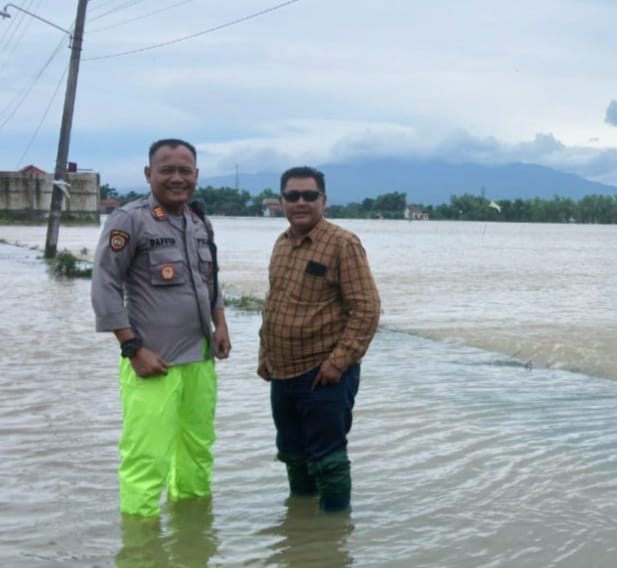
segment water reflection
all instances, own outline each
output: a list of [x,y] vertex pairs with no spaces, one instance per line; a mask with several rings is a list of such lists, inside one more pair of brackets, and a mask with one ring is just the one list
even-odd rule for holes
[[333,514],[324,514],[318,510],[317,499],[304,497],[289,497],[286,502],[286,510],[276,524],[259,532],[261,536],[272,536],[276,538],[270,548],[271,553],[264,565],[283,568],[335,566],[340,567],[352,566],[353,562],[348,540],[354,529],[350,511]]
[[115,558],[117,568],[148,568],[158,566],[167,566],[169,561],[162,545],[162,535],[159,519],[145,519],[130,517],[122,517],[121,527],[122,547]]
[[218,537],[213,528],[213,516],[211,499],[207,499],[189,499],[176,502],[169,502],[168,507],[169,514],[168,529],[164,531],[158,519],[154,520],[123,516],[121,526],[122,546],[115,558],[116,568],[152,568],[156,567],[191,568],[200,568],[208,566],[210,559],[218,553]]

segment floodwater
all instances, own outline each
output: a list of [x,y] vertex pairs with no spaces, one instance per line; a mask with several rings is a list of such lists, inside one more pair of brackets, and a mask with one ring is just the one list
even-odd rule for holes
[[[276,462],[267,384],[255,376],[259,315],[228,310],[233,347],[232,358],[219,364],[218,434],[212,502],[164,506],[159,524],[122,522],[118,513],[117,447],[121,421],[116,372],[117,346],[108,334],[94,334],[88,282],[51,280],[36,250],[0,243],[1,300],[0,455],[0,565],[15,567],[106,566],[441,567],[612,567],[617,553],[614,530],[617,508],[617,374],[614,364],[617,252],[617,227],[603,226],[367,221],[340,221],[363,239],[383,301],[382,325],[364,361],[349,450],[353,471],[353,510],[346,515],[319,515],[314,499],[288,499],[283,465]],[[221,259],[221,279],[229,294],[264,294],[269,251],[285,220],[213,218]],[[59,247],[92,255],[99,228],[61,227]],[[1,227],[0,240],[43,247],[45,227]]]

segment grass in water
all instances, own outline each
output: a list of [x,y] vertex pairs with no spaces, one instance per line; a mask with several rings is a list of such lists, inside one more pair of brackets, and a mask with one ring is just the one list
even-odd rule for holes
[[52,276],[56,278],[90,278],[92,275],[92,267],[87,265],[68,250],[64,249],[57,254],[54,258],[48,260],[48,263]]
[[264,300],[253,296],[247,295],[243,295],[238,297],[225,297],[225,305],[230,306],[242,311],[259,312],[262,310],[264,304]]

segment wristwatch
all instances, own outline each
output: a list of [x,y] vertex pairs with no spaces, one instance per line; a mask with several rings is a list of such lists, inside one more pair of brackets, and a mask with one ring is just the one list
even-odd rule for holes
[[124,358],[133,358],[137,353],[143,346],[143,341],[137,337],[133,337],[133,338],[126,340],[121,343],[121,356]]

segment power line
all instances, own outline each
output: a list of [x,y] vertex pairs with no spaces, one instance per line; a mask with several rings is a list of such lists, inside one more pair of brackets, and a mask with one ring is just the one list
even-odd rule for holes
[[126,0],[124,3],[117,6],[112,9],[97,16],[93,18],[90,18],[90,21],[95,21],[109,15],[134,6],[144,1],[145,0]]
[[[29,95],[33,88],[44,72],[61,50],[61,48],[67,39],[65,35],[56,47],[49,58],[33,79],[31,85],[12,99],[0,113],[0,116],[8,112],[8,115],[0,125],[0,130],[8,123]],[[11,111],[10,109],[14,104],[14,107]]]
[[90,34],[114,28],[143,19],[188,3],[196,1],[194,0],[183,0],[173,4],[148,13],[143,15],[139,16],[113,24],[106,26],[98,28],[92,30],[88,29],[88,33]]
[[[21,30],[19,37],[17,37],[15,42],[12,48],[7,52],[6,57],[7,56],[5,61],[8,62],[10,56],[14,54],[30,25],[32,21],[32,18],[26,18],[25,20],[21,20],[26,22],[24,27]],[[28,9],[34,12],[38,10],[41,0],[31,8],[28,5]],[[3,67],[0,63],[0,69]]]
[[20,167],[23,159],[26,155],[36,138],[48,114],[55,99],[59,89],[62,84],[67,72],[69,65],[67,64],[56,86],[42,117],[33,134],[29,140],[23,152],[17,162],[16,169]]
[[[13,51],[23,35],[23,32],[28,27],[29,21],[22,12],[18,12],[17,17],[11,19],[6,34],[4,34],[1,43],[5,44],[0,49],[0,55],[3,55],[6,51],[9,56],[8,50],[12,41],[14,40],[25,21],[25,24],[22,33],[16,40],[13,49]],[[30,0],[30,4],[26,4],[26,8],[30,10],[30,6],[34,0]]]
[[95,57],[83,58],[84,61],[90,61],[108,59],[133,54],[142,52],[178,43],[235,25],[266,14],[272,12],[300,1],[301,0],[290,0],[263,10],[237,19],[193,34],[165,42],[145,47],[127,51]]

